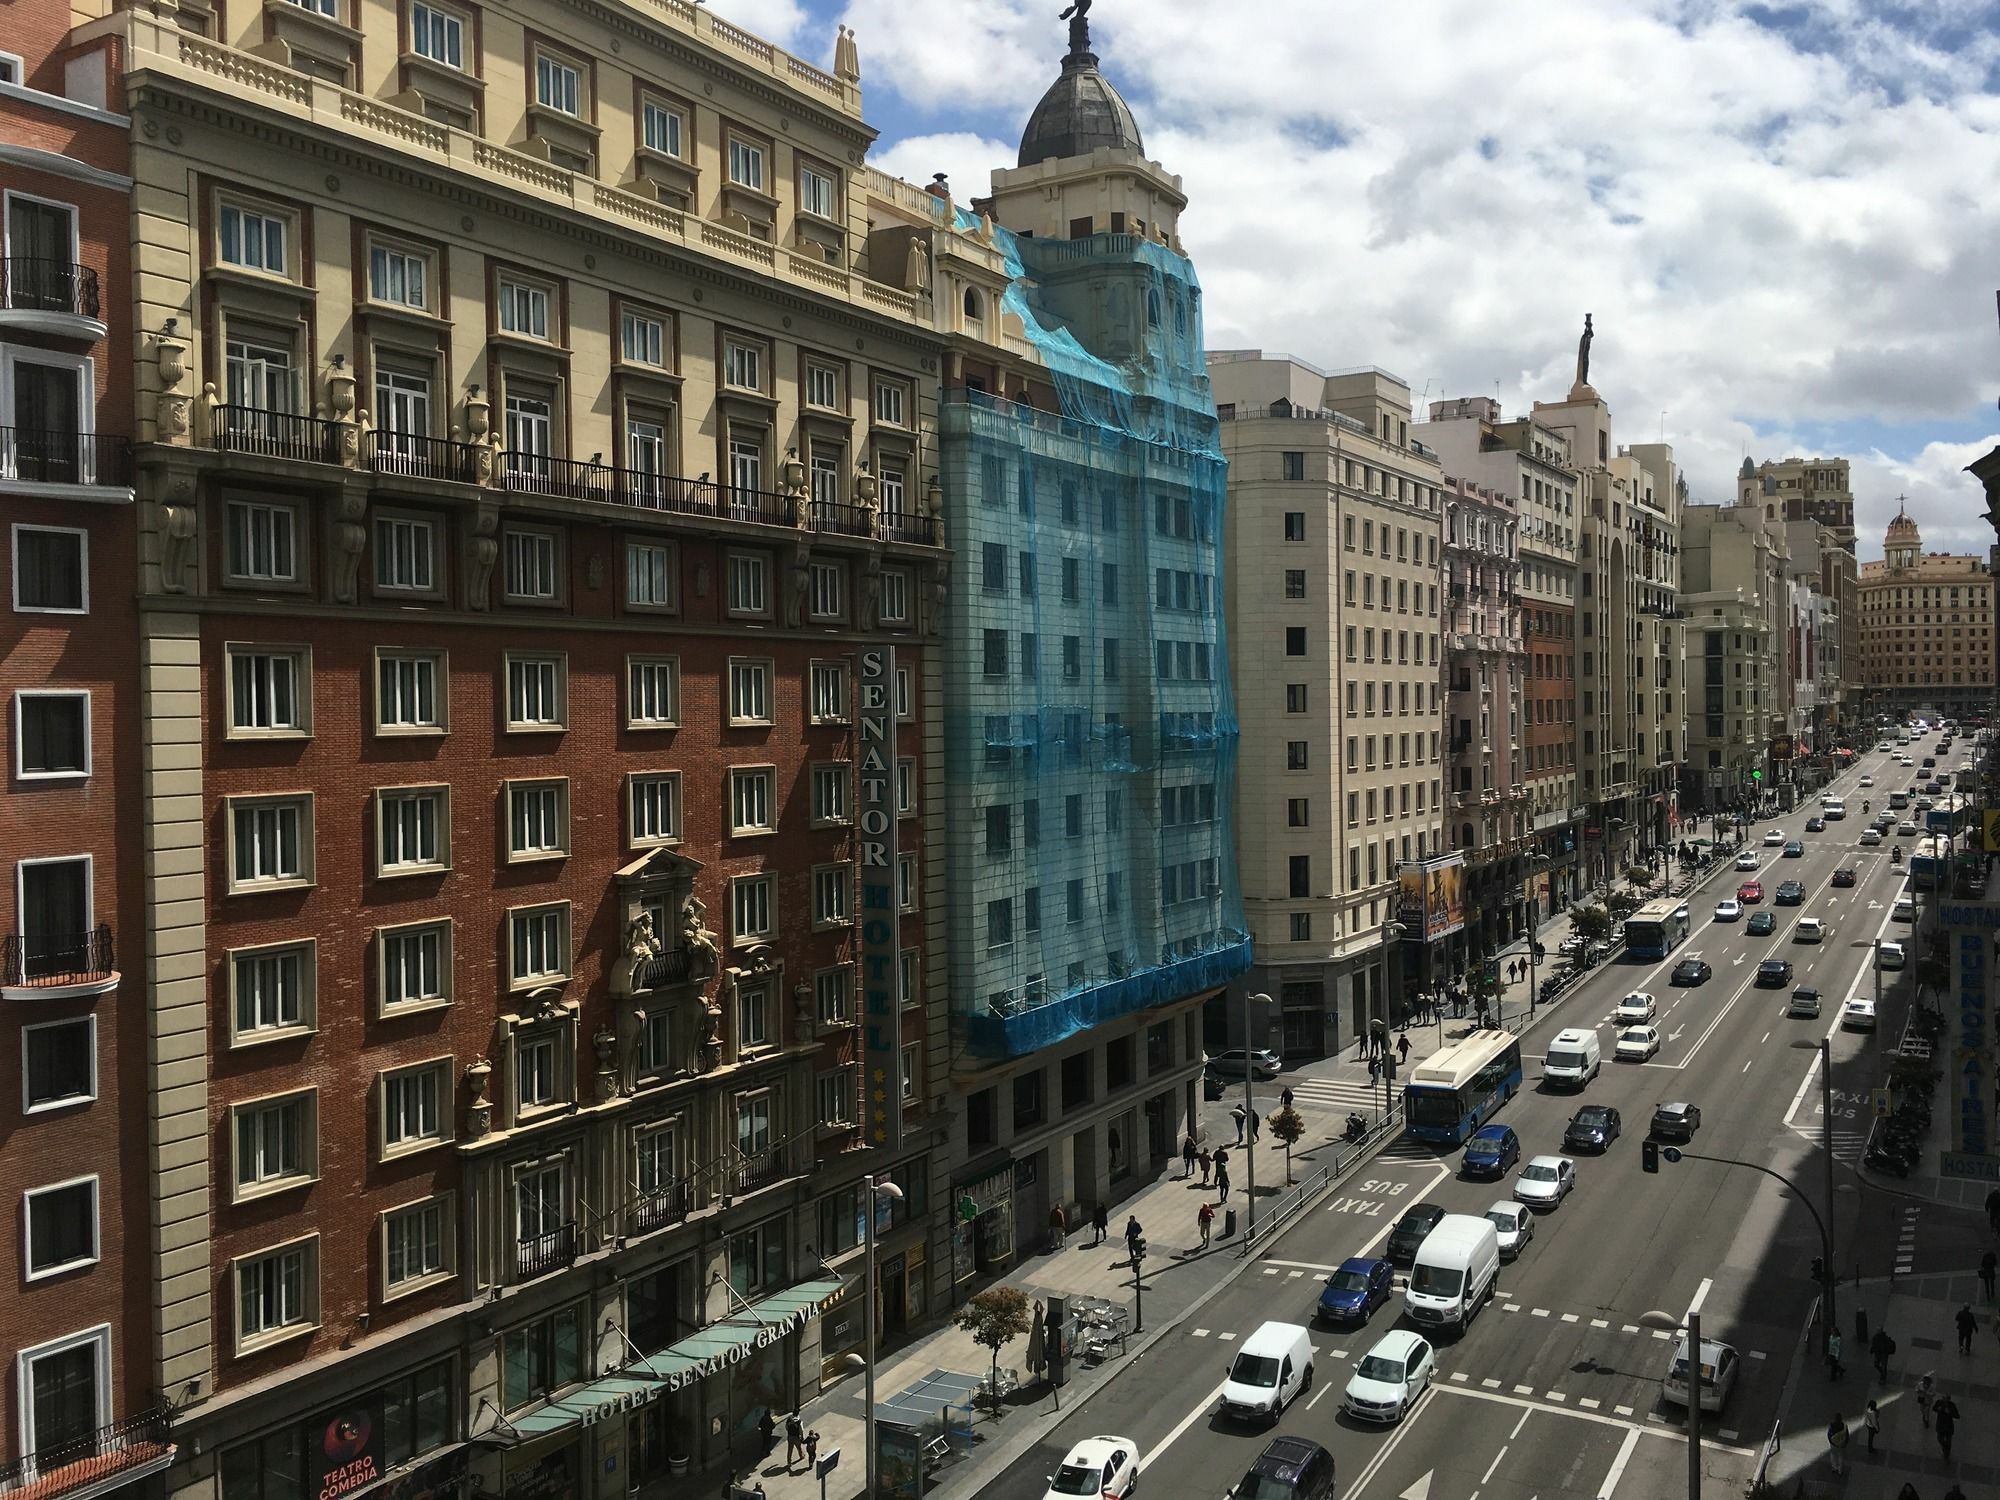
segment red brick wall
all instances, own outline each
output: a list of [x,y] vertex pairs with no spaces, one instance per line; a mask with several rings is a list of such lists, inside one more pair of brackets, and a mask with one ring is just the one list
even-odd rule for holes
[[[1523,742],[1528,748],[1526,776],[1530,782],[1574,774],[1575,609],[1523,599],[1524,634],[1528,657],[1524,696],[1527,708]],[[1543,752],[1543,745],[1557,748]]]

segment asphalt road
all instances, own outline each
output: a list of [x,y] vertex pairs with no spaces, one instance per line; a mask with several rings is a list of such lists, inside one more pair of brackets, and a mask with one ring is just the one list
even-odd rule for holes
[[[1038,1500],[1067,1447],[1090,1434],[1118,1434],[1138,1443],[1148,1493],[1222,1497],[1276,1432],[1312,1437],[1335,1454],[1341,1496],[1368,1500],[1551,1500],[1558,1496],[1647,1500],[1686,1493],[1685,1413],[1658,1400],[1671,1337],[1640,1326],[1639,1314],[1702,1307],[1705,1337],[1727,1340],[1742,1354],[1742,1378],[1721,1413],[1704,1420],[1704,1468],[1715,1484],[1746,1484],[1760,1443],[1779,1417],[1783,1389],[1816,1292],[1808,1268],[1821,1243],[1813,1218],[1781,1184],[1755,1169],[1689,1158],[1646,1176],[1639,1148],[1654,1106],[1669,1099],[1699,1102],[1705,1120],[1689,1151],[1751,1162],[1792,1177],[1822,1212],[1827,1199],[1817,1042],[1831,1038],[1835,1158],[1857,1160],[1868,1127],[1867,1094],[1907,1002],[1911,974],[1886,975],[1884,1027],[1875,1035],[1839,1029],[1840,1007],[1851,994],[1872,994],[1871,942],[1897,933],[1888,907],[1903,881],[1888,848],[1858,849],[1864,796],[1881,807],[1911,776],[1872,750],[1832,790],[1847,794],[1851,813],[1819,835],[1802,832],[1818,801],[1750,833],[1763,858],[1764,910],[1779,879],[1804,881],[1804,903],[1777,909],[1779,931],[1763,938],[1713,918],[1714,903],[1750,876],[1724,872],[1692,898],[1693,933],[1667,961],[1609,963],[1524,1037],[1525,1090],[1496,1117],[1520,1133],[1526,1155],[1559,1150],[1562,1128],[1581,1101],[1618,1107],[1625,1132],[1603,1155],[1579,1158],[1577,1191],[1543,1216],[1519,1261],[1503,1266],[1499,1294],[1462,1337],[1440,1335],[1437,1381],[1400,1426],[1379,1430],[1343,1415],[1339,1396],[1357,1359],[1398,1320],[1399,1300],[1354,1332],[1313,1324],[1316,1383],[1271,1429],[1249,1429],[1217,1418],[1214,1400],[1237,1341],[1268,1319],[1309,1324],[1322,1279],[1346,1257],[1376,1252],[1398,1216],[1420,1199],[1472,1214],[1507,1196],[1513,1184],[1462,1180],[1455,1157],[1404,1142],[1260,1252],[1238,1280],[1182,1322],[981,1492],[999,1500]],[[1923,1258],[1924,1235],[1899,1237],[1900,1201],[1873,1202],[1843,1167],[1834,1210],[1837,1267],[1881,1274],[1895,1257]],[[1597,1024],[1607,1057],[1602,1074],[1581,1097],[1539,1089],[1540,1050],[1559,1027]],[[1611,1010],[1630,989],[1658,997],[1663,1049],[1646,1064],[1613,1063]],[[1785,956],[1826,1000],[1819,1021],[1786,1019],[1789,990],[1755,986],[1756,961]],[[1706,985],[1678,990],[1666,983],[1673,963],[1696,953],[1716,971]],[[1829,930],[1818,946],[1789,940],[1799,915],[1819,916]],[[1771,826],[1806,843],[1802,859],[1756,843]],[[1838,864],[1859,869],[1856,888],[1830,887]]]

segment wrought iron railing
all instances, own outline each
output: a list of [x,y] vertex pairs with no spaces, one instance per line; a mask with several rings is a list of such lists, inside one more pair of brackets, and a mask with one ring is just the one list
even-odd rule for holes
[[64,261],[33,257],[9,257],[0,261],[0,304],[10,309],[57,312],[95,320],[100,316],[99,278],[94,269]]
[[216,406],[211,419],[211,441],[216,450],[320,463],[338,463],[340,459],[338,440],[340,423],[308,415],[236,405]]
[[578,1226],[573,1221],[563,1223],[552,1230],[516,1241],[515,1264],[516,1279],[524,1281],[567,1268],[574,1263],[578,1253]]
[[117,1475],[168,1458],[171,1453],[172,1413],[159,1407],[77,1436],[60,1440],[14,1461],[0,1464],[0,1497],[32,1490],[37,1496],[54,1497],[85,1486],[96,1488]]
[[131,451],[129,438],[90,433],[0,426],[0,479],[53,484],[126,486],[131,483]]
[[572,460],[529,450],[506,450],[502,456],[502,483],[506,489],[572,499],[611,501],[619,483],[620,469],[600,462]]
[[474,484],[478,481],[477,446],[458,441],[376,428],[370,434],[369,463],[376,472],[414,478],[434,479]]
[[676,1181],[639,1196],[628,1205],[626,1219],[626,1233],[633,1235],[648,1233],[684,1221],[691,1211],[693,1199],[692,1185],[685,1181]]
[[814,500],[809,505],[809,518],[812,531],[823,533],[861,537],[872,536],[873,522],[869,511],[861,506],[839,502]]
[[0,939],[0,983],[13,987],[60,986],[110,978],[116,972],[113,936],[110,924],[101,924],[86,932],[9,934]]
[[632,983],[634,991],[647,991],[685,982],[689,979],[692,969],[692,958],[688,949],[675,946],[643,961],[633,970]]
[[880,518],[880,531],[885,540],[933,546],[939,545],[939,522],[935,516],[884,513]]
[[799,1141],[786,1140],[759,1151],[738,1154],[731,1175],[733,1191],[738,1194],[759,1190],[798,1173]]

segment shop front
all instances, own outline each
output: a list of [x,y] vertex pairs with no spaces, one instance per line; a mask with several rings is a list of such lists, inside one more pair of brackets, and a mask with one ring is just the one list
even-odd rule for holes
[[1003,1154],[999,1162],[962,1177],[953,1187],[952,1282],[956,1287],[980,1277],[1000,1275],[1013,1264],[1015,1249],[1015,1221],[1013,1207],[1014,1169],[1012,1161]]

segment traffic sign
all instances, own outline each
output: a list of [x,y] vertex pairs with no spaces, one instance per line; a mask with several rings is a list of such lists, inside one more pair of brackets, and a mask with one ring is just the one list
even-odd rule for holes
[[1675,1147],[1664,1147],[1662,1154],[1669,1163],[1679,1163],[1682,1159],[1682,1153],[1680,1149]]
[[1878,1086],[1871,1090],[1872,1106],[1874,1117],[1878,1119],[1888,1119],[1893,1113],[1890,1088]]

